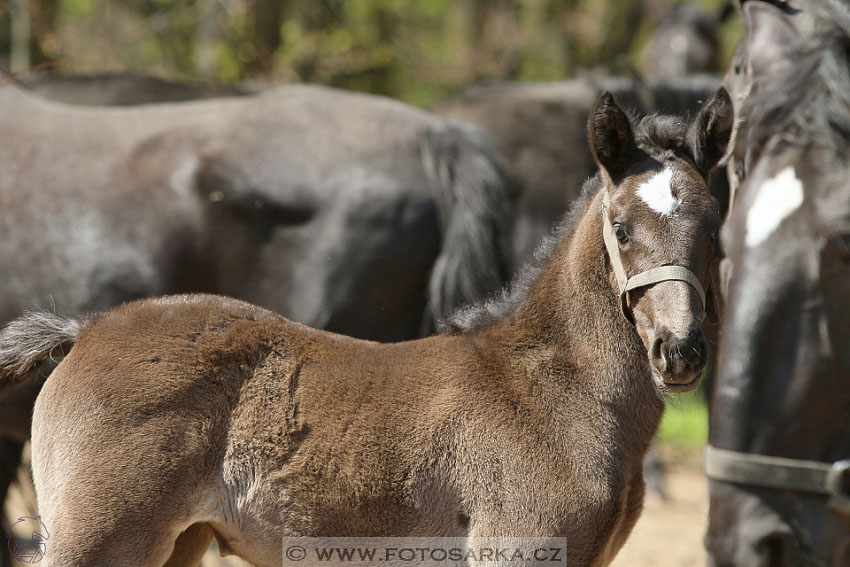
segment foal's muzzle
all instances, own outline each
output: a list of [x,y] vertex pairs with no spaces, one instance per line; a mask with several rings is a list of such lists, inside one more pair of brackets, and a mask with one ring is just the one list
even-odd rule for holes
[[689,332],[687,337],[682,339],[667,331],[661,332],[657,334],[650,353],[652,364],[667,386],[676,391],[690,390],[698,384],[698,380],[706,366],[708,355],[708,346],[702,330],[698,328]]

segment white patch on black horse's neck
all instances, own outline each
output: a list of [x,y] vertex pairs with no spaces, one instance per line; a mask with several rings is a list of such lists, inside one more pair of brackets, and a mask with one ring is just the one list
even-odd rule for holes
[[671,169],[667,168],[657,173],[637,189],[637,195],[654,211],[663,216],[671,216],[674,211],[680,206],[681,200],[673,196],[672,191],[672,179],[673,173]]
[[777,229],[781,222],[797,209],[803,203],[803,183],[797,178],[794,166],[789,166],[762,184],[750,209],[747,214],[745,244],[750,247],[759,245],[763,242]]

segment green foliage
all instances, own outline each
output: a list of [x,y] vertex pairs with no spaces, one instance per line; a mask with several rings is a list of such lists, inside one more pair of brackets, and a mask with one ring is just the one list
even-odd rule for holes
[[89,15],[93,13],[97,7],[98,3],[98,0],[60,0],[61,10],[69,15],[80,16]]
[[708,411],[702,391],[698,390],[687,394],[671,395],[668,399],[667,405],[657,437],[660,441],[686,447],[700,447],[707,443],[708,437]]
[[[123,69],[169,77],[227,83],[249,80],[268,82],[312,82],[387,95],[424,106],[477,82],[512,80],[560,80],[574,75],[584,69],[602,67],[619,74],[640,68],[644,46],[651,34],[654,22],[646,6],[671,4],[677,0],[288,0],[27,0],[36,21],[33,53],[53,61],[62,71],[79,73]],[[741,33],[737,16],[722,29],[723,58],[727,61]],[[708,11],[717,12],[726,0],[698,0]],[[0,60],[7,59],[10,44],[0,28]]]

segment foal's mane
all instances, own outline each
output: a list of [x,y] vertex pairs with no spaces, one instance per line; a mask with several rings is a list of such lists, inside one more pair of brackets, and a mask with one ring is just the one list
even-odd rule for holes
[[[537,247],[532,260],[522,267],[512,281],[494,296],[479,302],[460,308],[442,322],[440,331],[444,333],[459,333],[488,328],[498,323],[517,309],[525,300],[559,245],[569,238],[594,197],[603,186],[602,175],[598,172],[584,182],[580,194],[572,204],[562,219]],[[684,143],[687,125],[680,117],[668,115],[650,115],[640,118],[631,113],[627,112],[637,146],[655,159],[662,162]]]
[[844,151],[850,146],[850,8],[836,1],[826,1],[815,9],[816,13],[830,23],[829,29],[799,39],[785,48],[783,56],[793,64],[776,70],[745,103],[742,114],[750,117],[748,143],[763,148],[772,138],[777,137],[790,144],[799,145],[814,143]]

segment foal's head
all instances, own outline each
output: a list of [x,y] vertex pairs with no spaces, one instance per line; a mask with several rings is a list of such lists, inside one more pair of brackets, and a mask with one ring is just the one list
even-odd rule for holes
[[[733,122],[732,106],[726,91],[722,89],[700,111],[688,126],[673,116],[650,116],[636,122],[619,108],[610,93],[604,93],[591,114],[588,125],[591,150],[600,169],[607,193],[603,219],[607,219],[603,230],[609,232],[607,250],[612,267],[620,260],[624,274],[618,282],[624,316],[633,322],[646,348],[654,375],[671,391],[685,391],[695,388],[707,361],[708,349],[701,323],[706,308],[703,286],[707,287],[709,267],[714,258],[716,236],[721,221],[717,200],[710,194],[706,181],[709,173],[726,151]],[[660,272],[655,269],[666,266],[680,266]],[[641,281],[645,272],[649,281]]]

